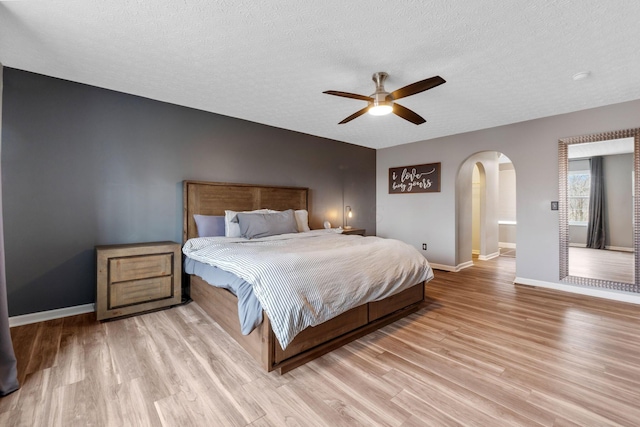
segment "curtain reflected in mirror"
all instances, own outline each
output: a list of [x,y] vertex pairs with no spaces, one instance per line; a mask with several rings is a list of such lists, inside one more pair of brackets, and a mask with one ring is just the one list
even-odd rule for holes
[[640,292],[636,267],[638,263],[638,240],[635,228],[639,214],[636,200],[638,192],[634,178],[639,166],[638,151],[640,128],[623,131],[561,139],[559,143],[560,201],[560,279],[572,283],[635,292]]

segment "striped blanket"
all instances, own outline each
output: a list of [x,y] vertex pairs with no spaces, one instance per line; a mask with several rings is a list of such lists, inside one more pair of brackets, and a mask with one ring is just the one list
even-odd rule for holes
[[380,300],[410,287],[422,281],[433,279],[433,272],[426,259],[413,247],[398,240],[337,234],[335,230],[315,230],[310,232],[286,234],[250,240],[224,237],[210,237],[189,239],[183,247],[183,253],[188,257],[233,273],[251,284],[256,295],[271,322],[272,328],[283,349],[287,346],[296,335],[307,327],[320,324],[352,308],[368,302]]

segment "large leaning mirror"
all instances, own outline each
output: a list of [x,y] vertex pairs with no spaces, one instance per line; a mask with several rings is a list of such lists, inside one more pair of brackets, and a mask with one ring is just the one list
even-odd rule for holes
[[559,179],[560,257],[560,279],[565,282],[582,285],[640,293],[640,275],[638,269],[640,257],[640,238],[637,226],[640,222],[640,184],[634,179],[640,171],[640,128],[559,139]]

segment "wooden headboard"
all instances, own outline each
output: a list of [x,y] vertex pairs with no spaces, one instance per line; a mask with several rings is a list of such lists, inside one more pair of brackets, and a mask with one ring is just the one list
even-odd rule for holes
[[298,187],[286,187],[228,183],[193,181],[183,181],[183,244],[189,239],[198,236],[193,214],[224,216],[225,210],[244,211],[266,208],[275,210],[298,209],[308,209],[308,188]]

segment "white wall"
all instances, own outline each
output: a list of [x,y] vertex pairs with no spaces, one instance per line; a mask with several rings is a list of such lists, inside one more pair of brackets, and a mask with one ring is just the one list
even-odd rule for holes
[[507,163],[500,163],[499,168],[499,202],[498,219],[504,223],[499,223],[499,242],[502,247],[516,248],[516,242],[517,224],[505,223],[504,222],[515,222],[517,218],[516,215],[516,174],[512,163],[510,161]]
[[[516,173],[518,248],[516,275],[524,280],[559,284],[559,262],[558,211],[550,211],[550,202],[558,199],[558,139],[566,137],[640,127],[640,99],[629,102],[540,119],[378,150],[377,155],[377,234],[383,237],[399,238],[419,249],[422,242],[429,244],[426,254],[431,263],[456,267],[456,247],[458,239],[456,232],[456,177],[463,162],[472,155],[484,151],[500,151],[512,160]],[[388,194],[388,168],[434,162],[441,162],[441,193]],[[429,123],[424,125],[427,136]]]
[[480,235],[481,213],[481,190],[485,190],[481,186],[480,172],[477,164],[473,167],[472,176],[472,254],[480,254]]
[[512,163],[501,163],[499,166],[499,211],[498,216],[500,221],[516,221],[516,174]]
[[633,191],[632,187],[633,179],[633,154],[621,154],[603,156],[605,195],[605,204],[606,210],[605,217],[607,234],[606,239],[606,245],[613,248],[633,250]]

